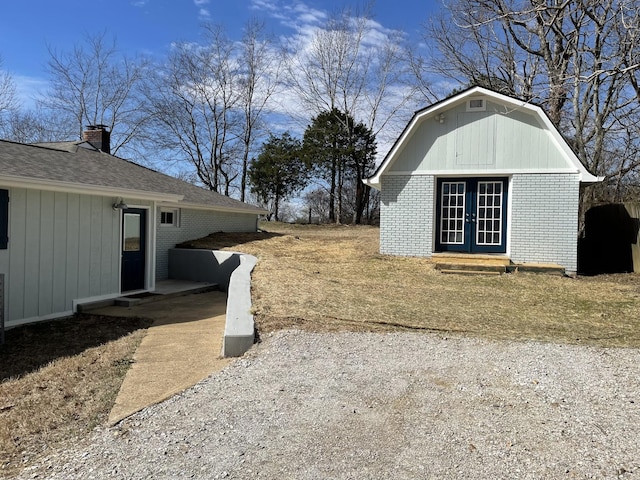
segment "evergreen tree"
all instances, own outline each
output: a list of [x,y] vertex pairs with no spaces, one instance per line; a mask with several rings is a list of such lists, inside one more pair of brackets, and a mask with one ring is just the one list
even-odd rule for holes
[[328,184],[329,198],[329,220],[338,223],[346,220],[344,216],[345,184],[352,181],[355,185],[355,197],[352,222],[360,224],[369,194],[370,188],[361,182],[373,171],[376,151],[375,135],[362,123],[356,123],[352,117],[335,108],[315,116],[305,132],[303,147],[305,159],[310,167]]
[[248,174],[252,192],[271,209],[276,221],[279,221],[279,207],[281,202],[304,188],[307,184],[307,168],[300,156],[301,146],[300,140],[292,137],[286,131],[281,137],[271,136],[267,142],[263,144],[259,156],[250,165]]

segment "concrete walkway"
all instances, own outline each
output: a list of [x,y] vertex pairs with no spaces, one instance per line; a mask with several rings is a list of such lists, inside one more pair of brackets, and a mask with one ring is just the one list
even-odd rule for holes
[[106,307],[91,311],[97,314],[124,317],[143,317],[152,319],[153,323],[134,355],[134,361],[125,378],[108,420],[110,425],[114,424],[149,405],[159,402],[197,383],[212,373],[221,370],[233,360],[221,357],[222,338],[225,326],[226,296],[224,292],[215,291],[206,293],[188,295],[130,307]]

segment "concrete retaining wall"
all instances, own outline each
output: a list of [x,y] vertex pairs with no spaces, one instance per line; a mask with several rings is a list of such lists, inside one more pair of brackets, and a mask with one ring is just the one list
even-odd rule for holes
[[177,214],[179,218],[178,224],[174,226],[161,225],[161,214],[162,208],[158,208],[156,219],[156,281],[171,278],[168,269],[168,251],[176,245],[182,242],[203,237],[215,232],[255,232],[257,228],[258,215],[254,214],[240,214],[236,212],[220,212],[190,209],[177,209]]
[[169,250],[169,278],[204,282],[217,283],[221,289],[227,292],[227,301],[226,318],[222,352],[223,357],[234,357],[243,355],[254,343],[255,335],[254,317],[251,312],[251,273],[257,262],[257,258],[250,255],[233,252],[195,249],[179,249],[175,248]]

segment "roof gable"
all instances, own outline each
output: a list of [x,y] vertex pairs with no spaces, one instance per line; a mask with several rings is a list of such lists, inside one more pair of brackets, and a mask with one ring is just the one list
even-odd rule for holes
[[[415,172],[418,163],[423,173],[453,173],[445,165],[451,166],[454,161],[459,174],[464,174],[466,168],[478,172],[485,168],[482,163],[491,163],[485,159],[496,153],[491,149],[509,142],[518,143],[510,148],[525,155],[517,155],[522,163],[530,162],[529,171],[559,170],[578,173],[582,182],[594,182],[603,180],[589,173],[542,109],[538,106],[480,87],[473,87],[416,112],[387,155],[374,175],[364,182],[376,188],[380,188],[381,176],[386,174]],[[520,138],[507,138],[514,133],[504,128],[506,124],[504,118],[510,118],[535,134],[529,141],[535,142],[535,149],[523,150],[527,148]],[[470,159],[472,152],[480,152],[480,161],[473,170],[470,164],[465,168],[465,151]],[[485,137],[495,134],[498,129],[503,136],[496,143]],[[427,153],[433,158],[420,162],[427,149],[434,149]],[[513,168],[502,165],[501,175]],[[464,145],[464,137],[473,139],[471,144]],[[491,126],[483,131],[478,125],[483,126],[483,122]],[[434,167],[434,162],[443,162],[438,168]],[[499,170],[501,165],[499,161],[493,168]],[[526,171],[522,165],[514,171]],[[479,129],[474,138],[473,128]],[[456,159],[446,161],[447,155]],[[537,158],[533,157],[533,151],[537,154]],[[489,168],[486,173],[494,173]]]

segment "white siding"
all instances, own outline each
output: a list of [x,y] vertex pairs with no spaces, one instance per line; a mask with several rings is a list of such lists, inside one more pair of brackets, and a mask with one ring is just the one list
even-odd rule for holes
[[23,320],[45,318],[70,312],[73,308],[73,300],[95,296],[113,294],[119,292],[119,214],[111,209],[113,198],[28,189],[12,188],[10,194],[9,248],[0,254],[0,273],[5,273],[6,317],[7,325],[18,324]]
[[389,171],[394,172],[413,172],[464,171],[470,169],[481,169],[490,174],[492,170],[507,171],[519,169],[562,169],[571,167],[563,157],[554,142],[550,133],[544,129],[533,115],[522,111],[507,109],[487,101],[487,112],[467,112],[464,103],[444,113],[445,121],[441,124],[432,118],[426,118],[418,125]]

